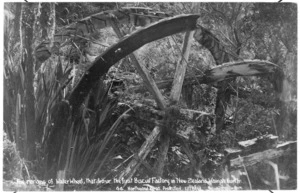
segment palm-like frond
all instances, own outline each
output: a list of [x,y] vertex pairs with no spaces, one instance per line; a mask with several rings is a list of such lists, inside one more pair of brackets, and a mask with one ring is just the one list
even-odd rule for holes
[[[74,122],[70,131],[69,145],[67,149],[69,150],[67,167],[70,177],[86,177],[93,178],[100,175],[103,175],[102,171],[105,164],[113,155],[113,153],[118,146],[118,142],[113,139],[113,135],[116,131],[124,117],[129,110],[128,110],[118,117],[116,121],[110,126],[113,112],[118,101],[109,99],[108,93],[108,89],[104,89],[103,85],[101,80],[98,84],[103,86],[93,90],[94,92],[90,93],[83,106],[85,107],[81,109],[81,119]],[[93,100],[98,101],[93,104]],[[92,100],[93,96],[97,99]],[[100,93],[99,90],[105,91]]]

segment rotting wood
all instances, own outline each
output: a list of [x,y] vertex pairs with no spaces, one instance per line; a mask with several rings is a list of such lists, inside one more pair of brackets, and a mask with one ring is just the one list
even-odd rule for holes
[[241,168],[245,166],[250,166],[255,165],[255,164],[266,160],[270,160],[282,156],[289,154],[292,151],[296,151],[297,142],[295,141],[291,141],[280,144],[279,144],[275,147],[277,148],[269,149],[264,151],[258,152],[248,155],[241,157],[235,158],[227,161],[230,167],[230,170],[235,170]]
[[[137,59],[134,53],[128,55],[135,66],[141,76],[142,77],[147,88],[151,93],[154,97],[157,104],[160,109],[163,110],[166,108],[166,104],[164,100],[163,96],[159,90],[155,82],[150,75],[146,68],[142,65],[140,63]],[[159,157],[163,157],[161,161],[164,163],[164,159],[168,146],[170,139],[166,136],[164,137],[162,141],[161,146],[167,146],[162,148],[164,149],[160,149],[161,155],[160,153]],[[119,38],[121,38],[126,34],[122,34],[120,30],[117,25],[117,21],[115,19],[111,19],[110,22],[113,29]],[[157,175],[161,176],[164,165],[158,164],[156,167],[161,169],[155,171],[160,171]],[[142,162],[143,162],[147,155],[146,153],[143,160],[143,158],[137,158]],[[153,144],[149,144],[149,147],[153,147],[156,141],[153,141]],[[139,162],[135,164],[137,168]],[[132,171],[132,176],[135,172],[136,171]],[[143,151],[142,147],[140,151]],[[149,150],[145,150],[149,152],[151,149]],[[129,164],[133,164],[135,163],[131,163]],[[160,163],[162,162],[157,162]]]
[[[190,52],[191,43],[192,37],[194,32],[188,30],[185,34],[182,50],[182,57],[179,61],[176,68],[173,84],[170,96],[171,101],[178,103],[181,95],[181,93],[183,82],[185,75],[187,64]],[[159,156],[156,163],[156,171],[157,177],[161,177],[163,174],[163,169],[165,164],[165,160],[167,159],[168,148],[169,150],[170,135],[167,133],[163,133],[161,140],[162,141],[159,148]],[[183,143],[187,146],[188,146],[184,141]]]
[[252,153],[265,149],[273,148],[276,147],[278,139],[278,136],[275,136],[271,134],[267,135],[266,135],[249,140],[243,141],[238,142],[239,146],[243,151],[244,152]]
[[178,102],[180,98],[182,87],[184,79],[187,66],[189,57],[192,40],[192,39],[194,32],[195,31],[189,31],[185,33],[184,41],[182,51],[182,56],[181,60],[177,63],[176,69],[173,81],[173,85],[170,96],[171,99]]
[[[227,76],[243,76],[263,74],[267,72],[271,73],[275,71],[280,69],[279,67],[274,64],[267,61],[240,61],[242,62],[238,62],[225,64],[223,66],[219,66],[215,68],[208,71],[207,74],[208,74],[210,78],[204,78],[204,80],[213,80],[213,82],[218,81],[225,79],[226,79]],[[182,109],[179,111],[183,111],[180,113],[186,113],[190,114],[190,110],[186,110]],[[160,148],[166,151],[167,148],[165,146],[167,145],[165,145]],[[206,114],[208,114],[204,112],[194,112],[192,113]],[[160,160],[165,160],[163,156],[158,159]],[[262,67],[256,68],[258,65],[263,66],[265,67]],[[253,67],[254,65],[255,67],[254,69]],[[158,174],[161,175],[161,173]],[[162,162],[164,161],[159,161]]]
[[123,58],[139,48],[144,45],[148,43],[167,36],[177,33],[185,31],[192,30],[196,29],[197,25],[196,25],[199,15],[182,15],[176,17],[165,19],[158,22],[150,25],[130,35],[125,37],[113,46],[107,49],[104,53],[97,57],[90,67],[87,70],[68,98],[70,104],[72,108],[73,117],[77,116],[79,108],[91,89],[94,82],[98,80],[98,78],[104,75],[108,71],[110,67]]
[[249,140],[241,141],[238,142],[238,147],[234,148],[226,148],[224,151],[224,153],[226,157],[226,159],[233,159],[239,157],[237,156],[242,156],[254,153],[268,149],[275,148],[276,148],[278,139],[278,136],[273,135],[271,134],[267,134],[269,135],[265,135],[254,138]]
[[162,177],[163,173],[163,168],[164,170],[165,163],[167,160],[167,155],[169,147],[170,141],[170,136],[165,134],[161,136],[160,140],[160,144],[158,152],[158,158],[154,166],[155,170],[156,177]]
[[[77,111],[83,100],[89,91],[89,83],[93,83],[95,78],[100,76],[106,73],[110,67],[116,62],[141,46],[147,43],[174,33],[189,30],[197,28],[195,24],[198,17],[197,15],[189,15],[187,16],[182,16],[170,19],[164,20],[155,24],[149,26],[143,29],[136,32],[129,36],[124,38],[118,43],[110,48],[104,53],[100,56],[99,56],[88,70],[71,94],[69,102],[73,108],[73,114]],[[176,25],[179,23],[186,24],[184,25]],[[158,31],[163,33],[154,33]],[[161,30],[163,29],[169,29],[167,30]]]
[[[95,60],[91,66],[83,76],[71,94],[69,98],[70,105],[72,106],[72,113],[74,118],[77,116],[78,110],[84,99],[90,91],[92,83],[96,81],[100,77],[106,73],[110,67],[118,61],[137,49],[143,45],[150,42],[172,34],[184,31],[192,30],[196,29],[197,25],[196,24],[199,17],[198,15],[186,15],[182,16],[178,16],[170,19],[166,19],[155,24],[153,24],[130,35],[121,40],[121,41],[107,50]],[[144,160],[151,149],[154,145],[154,141],[156,140],[161,130],[155,128],[152,132],[140,150],[139,154],[140,154],[144,157],[138,156]],[[120,176],[120,178],[124,177],[127,179],[133,176],[140,164],[135,159],[131,162]],[[155,140],[150,139],[155,138]]]
[[[177,103],[179,102],[181,94],[187,66],[190,53],[190,50],[192,42],[192,38],[194,34],[194,31],[189,31],[185,33],[185,35],[184,40],[182,48],[182,57],[178,64],[177,64],[173,82],[173,84],[170,96],[171,100],[176,102]],[[183,145],[183,149],[186,154],[191,162],[192,168],[195,168],[196,166],[195,158],[194,157],[190,150],[189,145],[186,141],[185,139],[180,138],[181,144]],[[191,113],[192,112],[186,110],[185,109],[185,114],[187,111],[190,115]],[[183,110],[184,109],[180,109],[181,114]],[[190,117],[193,118],[193,115]],[[176,135],[179,136],[181,135]]]
[[[157,126],[156,126],[148,137],[145,142],[140,149],[137,155],[139,159],[144,160],[150,151],[153,147],[158,138],[161,131],[161,128]],[[126,180],[131,178],[134,174],[141,164],[141,163],[139,160],[133,159],[128,165],[124,171],[123,171],[119,177],[119,179],[124,179]],[[123,185],[126,186],[126,184]]]
[[138,157],[137,154],[134,154],[134,159],[135,159],[143,165],[147,170],[150,175],[155,175],[155,174],[152,167],[151,166],[148,162],[145,161],[147,160],[143,160]]
[[224,151],[224,155],[228,161],[229,160],[236,158],[240,155],[241,155],[242,151],[240,148],[225,148]]

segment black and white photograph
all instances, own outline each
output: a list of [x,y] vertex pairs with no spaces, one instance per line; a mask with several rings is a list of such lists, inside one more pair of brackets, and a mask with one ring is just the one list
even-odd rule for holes
[[285,1],[252,2],[156,1],[115,1],[99,2],[95,1],[55,2],[25,0],[17,2],[3,2],[3,19],[2,100],[3,104],[2,145],[2,190],[11,192],[32,191],[197,191],[265,190],[269,192],[281,190],[297,190],[297,25],[298,3]]

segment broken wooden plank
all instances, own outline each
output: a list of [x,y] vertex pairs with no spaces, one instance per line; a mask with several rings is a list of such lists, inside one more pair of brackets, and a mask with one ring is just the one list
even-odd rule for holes
[[[194,32],[188,31],[187,31],[185,35],[182,50],[182,56],[181,60],[177,63],[176,71],[175,72],[173,84],[170,96],[171,101],[176,103],[177,104],[179,101],[181,94],[182,87],[187,65],[187,62],[189,57],[191,44],[192,36]],[[170,137],[169,133],[163,133],[162,137],[162,141],[159,148],[160,152],[158,159],[156,163],[157,168],[156,169],[157,177],[161,177],[163,173],[163,169],[165,164],[165,160],[166,160],[169,147]],[[183,143],[185,143],[184,140]],[[185,145],[188,146],[188,144]]]
[[252,139],[238,142],[239,147],[241,148],[244,154],[247,153],[253,153],[267,149],[274,148],[275,148],[277,144],[278,136],[275,136],[271,134],[262,136]]
[[239,157],[237,156],[242,156],[246,155],[260,151],[272,148],[276,148],[278,137],[271,134],[267,135],[266,135],[255,138],[248,140],[238,142],[239,147],[231,148],[225,148],[224,153],[225,156],[227,160],[233,159]]
[[[150,75],[147,69],[142,65],[140,63],[134,53],[130,54],[129,55],[129,56],[132,62],[135,66],[138,72],[142,78],[147,88],[154,97],[155,100],[158,106],[162,111],[166,108],[166,104],[164,100],[163,96],[159,90],[154,80]],[[164,165],[160,163],[165,163],[165,159],[168,149],[170,140],[169,136],[163,136],[161,139],[161,144],[159,150],[159,156],[156,164],[156,168],[155,172],[158,177],[162,176]],[[117,25],[117,21],[115,19],[111,19],[110,22],[113,29],[119,38],[121,38],[126,34],[122,34],[120,30]],[[138,163],[132,166],[134,166],[134,168],[138,167]],[[131,171],[132,175],[136,172],[136,168],[135,171]],[[141,162],[145,160],[141,158]],[[146,158],[147,154],[143,157]],[[153,146],[152,144],[149,146]],[[153,143],[155,142],[154,140]]]
[[167,155],[169,147],[170,141],[170,136],[165,134],[161,135],[159,148],[158,151],[158,157],[156,162],[154,166],[154,170],[155,170],[156,177],[162,177],[163,173],[163,171],[165,164],[167,160]]
[[[148,90],[153,95],[156,102],[159,108],[163,110],[166,106],[163,96],[159,90],[154,80],[153,79],[150,75],[147,69],[142,65],[140,63],[134,53],[130,54],[129,55],[129,56],[132,62],[135,66],[138,72],[142,78]],[[164,166],[160,164],[159,163],[163,163],[165,162],[165,158],[164,154],[168,149],[168,145],[170,140],[167,135],[165,138],[164,137],[161,144],[162,148],[159,149],[160,154],[164,155],[163,156],[159,156],[158,160],[158,165],[157,163],[156,168],[158,168],[155,172],[157,176],[161,176],[162,174],[163,168]],[[117,21],[115,19],[111,19],[110,22],[113,29],[117,35],[120,39],[125,35],[120,30],[117,25]],[[135,171],[131,171],[132,176],[135,172],[139,164],[139,162],[135,162],[137,163],[131,163]],[[139,158],[143,163],[144,159],[140,158]],[[139,152],[143,151],[142,147]],[[143,157],[146,158],[147,154]],[[149,146],[153,146],[152,144]],[[154,140],[153,143],[155,142]]]
[[240,61],[225,63],[210,70],[206,71],[202,81],[205,82],[219,82],[219,81],[228,79],[240,76],[254,76],[267,74],[274,73],[279,70],[280,72],[280,67],[273,63],[268,61],[262,60],[242,60],[244,61]]
[[[155,127],[142,146],[137,155],[139,159],[144,160],[147,156],[150,151],[153,147],[158,138],[161,131],[161,128],[157,126],[158,127]],[[124,179],[126,180],[131,178],[134,174],[141,164],[141,163],[139,160],[133,159],[128,165],[122,173],[120,174],[119,179]],[[126,185],[125,183],[124,186]]]
[[283,143],[278,144],[276,148],[284,148],[282,149],[290,147],[290,145],[292,145],[298,142],[294,141],[288,141]]
[[245,156],[232,159],[228,161],[228,163],[231,171],[232,170],[233,170],[241,168],[245,166],[250,166],[255,165],[255,164],[266,160],[270,160],[282,156],[289,154],[292,151],[296,151],[296,147],[297,143],[296,141],[292,141],[287,143],[277,145],[276,148],[270,149],[264,151],[258,152]]
[[192,39],[194,32],[195,31],[190,31],[186,32],[182,49],[182,57],[177,64],[175,73],[173,81],[173,85],[170,96],[171,100],[176,101],[178,102],[180,98],[181,94],[182,87],[184,79],[187,66],[189,57],[192,40]]
[[237,148],[225,148],[224,153],[225,158],[228,160],[230,160],[236,158],[240,155],[241,155],[242,151],[241,149]]

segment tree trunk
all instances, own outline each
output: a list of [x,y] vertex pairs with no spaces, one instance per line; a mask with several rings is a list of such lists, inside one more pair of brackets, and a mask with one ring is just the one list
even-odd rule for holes
[[[39,71],[38,70],[41,66],[43,62],[47,60],[50,56],[49,51],[53,45],[54,41],[55,25],[56,24],[55,19],[55,3],[40,3],[40,10],[41,14],[40,15],[37,19],[39,21],[39,25],[35,28],[37,34],[35,40],[35,55],[36,59],[35,70],[40,75],[45,72]],[[37,122],[37,132],[39,143],[42,139],[43,131],[43,125],[38,125],[41,123]],[[44,43],[49,41],[49,44]],[[38,59],[40,58],[44,58],[42,60]],[[38,103],[39,99],[37,99]]]
[[[15,53],[15,49],[20,50],[20,47],[15,48],[16,43],[20,41],[20,27],[21,13],[21,9],[22,3],[15,4],[15,15],[9,11],[5,12],[4,33],[4,57],[5,55],[4,62],[4,84],[3,91],[4,97],[3,109],[5,109],[3,127],[10,141],[16,140],[18,150],[19,150],[20,145],[18,145],[17,140],[20,140],[16,136],[19,131],[18,129],[19,122],[14,122],[14,114],[15,116],[15,120],[20,120],[17,117],[17,110],[20,110],[16,104],[16,102],[18,99],[18,95],[19,89],[18,89],[21,85],[16,84],[10,80],[14,77],[14,73],[11,69],[12,67],[10,63],[10,57],[14,59],[14,54],[18,54],[20,53]],[[14,25],[13,30],[10,30],[10,25]],[[19,61],[16,63],[19,65]]]
[[55,24],[56,24],[55,19],[55,4],[53,3],[39,3],[40,14],[37,15],[37,21],[39,21],[36,26],[37,26],[35,30],[36,30],[37,37],[35,43],[38,45],[35,45],[35,54],[36,58],[35,71],[38,71],[41,66],[44,62],[50,58],[51,54],[51,52],[55,52],[52,50],[54,42]]
[[25,152],[25,158],[31,161],[35,159],[35,152],[36,147],[35,146],[36,137],[35,118],[35,100],[33,82],[34,84],[34,65],[35,61],[34,57],[34,52],[32,47],[34,40],[34,29],[33,27],[35,23],[35,9],[38,4],[31,3],[23,4],[22,11],[23,15],[22,16],[22,39],[21,39],[23,47],[23,59],[21,62],[24,68],[25,80],[25,90],[24,94],[25,102],[25,126],[24,124],[25,132],[26,145]]

